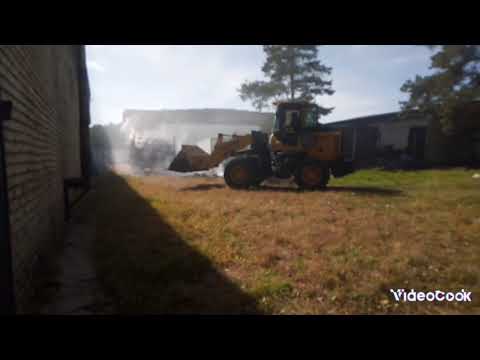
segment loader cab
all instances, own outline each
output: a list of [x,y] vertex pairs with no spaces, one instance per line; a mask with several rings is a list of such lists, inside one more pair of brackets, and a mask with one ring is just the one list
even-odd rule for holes
[[279,103],[277,109],[275,116],[274,129],[273,131],[276,138],[280,140],[283,144],[294,146],[298,144],[299,135],[314,131],[319,129],[320,125],[318,121],[319,117],[319,109],[317,105],[309,103]]

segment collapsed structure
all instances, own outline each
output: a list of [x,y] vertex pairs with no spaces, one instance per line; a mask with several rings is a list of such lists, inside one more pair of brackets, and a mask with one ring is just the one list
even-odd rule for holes
[[184,147],[181,155],[175,163],[169,169],[176,171],[182,171],[199,163],[199,159],[207,157],[213,147],[212,139],[216,139],[219,132],[223,132],[240,135],[249,133],[253,130],[266,131],[271,131],[274,117],[272,113],[265,113],[227,109],[193,109],[189,110],[128,110],[124,112],[121,128],[129,140],[130,163],[138,168],[166,169],[174,158],[182,149],[182,144],[195,144],[201,148]]
[[400,159],[408,159],[408,163],[421,166],[430,165],[455,165],[480,164],[480,124],[478,120],[480,116],[480,102],[473,102],[466,105],[456,113],[457,132],[450,134],[443,133],[439,120],[425,114],[417,112],[402,113],[397,112],[367,116],[336,122],[328,123],[330,127],[341,130],[345,135],[345,143],[348,147],[346,154],[354,161],[357,168],[378,165],[378,160],[381,159],[398,163]]

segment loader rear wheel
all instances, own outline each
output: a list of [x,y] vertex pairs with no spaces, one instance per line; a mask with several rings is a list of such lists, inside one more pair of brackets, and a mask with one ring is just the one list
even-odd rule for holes
[[251,159],[247,158],[237,158],[230,161],[225,168],[224,173],[224,177],[225,181],[229,187],[236,189],[247,189],[257,183],[257,175],[255,171],[255,167]]
[[297,185],[301,188],[309,190],[323,189],[327,186],[330,177],[329,168],[318,163],[314,162],[308,162],[301,165],[297,170],[295,177],[295,181]]

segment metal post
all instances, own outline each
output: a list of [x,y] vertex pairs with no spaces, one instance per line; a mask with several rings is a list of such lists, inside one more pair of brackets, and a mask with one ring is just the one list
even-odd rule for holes
[[3,126],[3,122],[10,119],[12,103],[0,100],[0,315],[12,315],[16,313],[15,302],[13,271],[13,266],[11,246],[10,218],[9,211],[8,184],[7,186],[6,164]]

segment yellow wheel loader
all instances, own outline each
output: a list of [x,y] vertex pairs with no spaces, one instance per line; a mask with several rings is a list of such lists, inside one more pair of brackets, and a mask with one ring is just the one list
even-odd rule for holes
[[247,189],[253,186],[258,186],[265,180],[272,177],[283,179],[294,178],[296,184],[301,188],[310,190],[325,188],[329,181],[331,174],[336,177],[341,177],[354,171],[351,162],[345,160],[342,151],[342,133],[319,123],[319,108],[316,104],[301,102],[282,102],[277,105],[274,123],[273,133],[269,135],[265,133],[254,131],[247,135],[232,135],[228,139],[226,135],[220,134],[211,155],[207,154],[197,147],[186,145],[172,163],[169,169],[175,171],[198,171],[211,169],[224,162],[224,177],[228,186],[235,189]]

